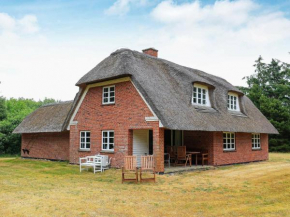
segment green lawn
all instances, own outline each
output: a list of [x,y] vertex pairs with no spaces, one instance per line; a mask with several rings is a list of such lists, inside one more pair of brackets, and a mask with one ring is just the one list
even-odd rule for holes
[[85,171],[79,174],[79,167],[63,162],[55,162],[32,160],[26,160],[19,158],[0,158],[0,216],[179,216],[290,216],[290,154],[281,154],[271,153],[269,161],[241,165],[221,167],[213,170],[198,172],[190,172],[182,174],[157,176],[157,183],[147,183],[137,184],[129,183],[121,184],[121,171],[113,169],[101,174],[95,174]]

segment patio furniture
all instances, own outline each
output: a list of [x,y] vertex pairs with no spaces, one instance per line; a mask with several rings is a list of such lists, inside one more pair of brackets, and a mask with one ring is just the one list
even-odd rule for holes
[[208,165],[209,163],[209,154],[206,152],[202,153],[201,152],[201,156],[202,166],[204,166],[204,163],[206,160]]
[[201,153],[197,151],[190,151],[185,153],[192,155],[191,156],[192,159],[193,157],[192,156],[195,156],[195,165],[197,166],[198,159],[198,155]]
[[[155,173],[154,156],[152,155],[148,155],[150,156],[141,156],[141,160],[140,177],[140,182],[147,181],[156,181]],[[143,178],[142,175],[144,174],[153,174],[153,177],[147,178]]]
[[[124,159],[124,166],[122,168],[122,184],[125,181],[135,181],[136,184],[138,181],[138,176],[137,161],[137,157],[135,156],[125,156]],[[125,178],[125,174],[130,175],[134,174],[135,176],[135,178]]]
[[169,154],[170,158],[170,162],[172,159],[174,163],[176,161],[177,151],[175,146],[166,146],[166,152]]
[[168,153],[164,153],[164,164],[167,163],[168,165],[169,168],[170,166],[170,154]]
[[[103,172],[102,163],[102,157],[98,156],[86,156],[88,157],[84,157],[79,159],[80,167],[80,173],[83,170],[87,169],[87,171],[89,167],[92,167],[94,172],[94,173],[99,172]],[[81,168],[84,167],[86,168]]]
[[[177,157],[175,163],[175,165],[182,165],[186,166],[188,162],[189,162],[189,163],[191,167],[191,163],[192,157],[191,159],[191,154],[187,154],[186,151],[186,146],[181,146],[177,147]],[[181,161],[185,161],[185,164],[180,164],[179,162]]]

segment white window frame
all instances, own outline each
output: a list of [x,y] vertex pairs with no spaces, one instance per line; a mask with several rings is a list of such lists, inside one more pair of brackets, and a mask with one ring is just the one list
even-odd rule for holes
[[[207,106],[210,107],[211,105],[209,98],[209,93],[208,86],[199,84],[193,84],[192,91],[192,104],[195,105]],[[200,98],[199,95],[199,93],[200,94]],[[196,88],[196,92],[195,90]],[[199,92],[200,90],[200,93]]]
[[[91,132],[89,131],[80,131],[80,150],[90,150],[91,145]],[[82,134],[83,133],[85,133],[84,140],[84,142],[82,142],[82,137],[83,139]],[[89,137],[87,135],[87,133],[90,133]],[[88,139],[89,138],[89,142],[87,142],[87,137]],[[82,147],[82,143],[84,144],[84,147]],[[88,145],[89,143],[89,148],[87,147]]]
[[227,106],[228,110],[235,111],[240,111],[239,100],[239,95],[235,93],[231,92],[228,92],[227,102]]
[[226,151],[232,151],[236,150],[235,137],[235,133],[233,132],[223,132],[223,150]]
[[[115,135],[114,130],[103,130],[102,133],[102,151],[112,152],[114,151],[115,143]],[[105,150],[104,145],[105,144],[104,141],[105,138],[107,139],[106,145],[107,143],[107,147]],[[113,137],[110,137],[110,133],[112,132],[114,133]],[[104,133],[107,132],[107,137],[105,137],[104,138]],[[109,148],[110,146],[111,143],[113,146],[113,148],[111,149]],[[113,142],[110,142],[110,138],[113,138]]]
[[260,134],[258,133],[252,133],[252,149],[255,150],[261,149],[261,143]]
[[[116,93],[115,85],[111,85],[109,86],[105,86],[103,87],[102,100],[102,104],[114,104],[115,102],[115,96],[116,98],[115,91]],[[108,95],[109,96],[105,97],[105,89],[108,88]],[[114,91],[110,91],[110,87],[111,88],[114,87]],[[112,97],[114,98],[113,101],[110,101]],[[114,93],[114,96],[111,96],[112,92]],[[105,99],[108,99],[108,102],[105,102]]]

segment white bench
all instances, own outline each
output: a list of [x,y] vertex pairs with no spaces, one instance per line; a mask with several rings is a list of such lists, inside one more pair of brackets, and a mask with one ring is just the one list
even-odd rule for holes
[[[80,167],[80,173],[83,170],[87,169],[87,171],[89,167],[92,167],[94,172],[94,173],[99,172],[103,172],[103,161],[101,156],[88,156],[79,159]],[[84,167],[86,168],[81,168]]]
[[[97,155],[95,156],[90,156],[84,157],[79,159],[80,168],[80,172],[83,170],[87,169],[87,171],[89,167],[92,167],[94,171],[94,173],[97,172],[102,172],[105,170],[110,168],[111,164],[111,158],[110,158],[106,155]],[[86,168],[81,168],[84,167]]]

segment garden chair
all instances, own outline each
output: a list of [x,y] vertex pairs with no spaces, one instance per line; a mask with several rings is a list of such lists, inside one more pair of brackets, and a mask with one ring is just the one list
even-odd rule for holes
[[[186,166],[188,162],[189,162],[189,163],[191,167],[191,154],[187,154],[186,151],[186,146],[180,146],[178,147],[177,148],[177,157],[175,163],[175,165],[182,165]],[[180,164],[179,162],[181,161],[185,161],[185,164]]]
[[176,160],[177,153],[176,152],[176,147],[174,146],[166,146],[166,150],[169,155],[170,158],[169,159],[171,162],[173,160],[174,163]]
[[[125,156],[124,159],[124,166],[122,168],[122,184],[125,181],[135,181],[136,184],[138,181],[138,176],[137,161],[137,157],[135,156]],[[125,174],[129,175],[135,174],[135,178],[125,178]]]
[[[154,156],[152,155],[148,155],[150,156],[141,156],[141,160],[140,175],[140,182],[145,181],[156,181],[155,173]],[[144,178],[142,177],[143,173],[149,174],[153,174],[153,177],[148,178]]]

